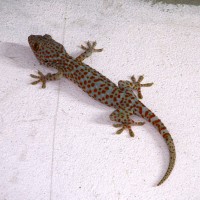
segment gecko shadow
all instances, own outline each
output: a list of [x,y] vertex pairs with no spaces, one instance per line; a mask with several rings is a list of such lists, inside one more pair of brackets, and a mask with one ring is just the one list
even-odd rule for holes
[[[3,43],[0,43],[0,56],[10,59],[15,63],[17,64],[17,68],[27,69],[30,69],[30,74],[27,74],[28,77],[32,72],[33,74],[39,70],[43,72],[45,73],[43,74],[50,73],[54,73],[58,70],[51,68],[49,68],[43,65],[40,65],[38,61],[35,57],[29,46],[20,45],[16,43],[12,43],[7,42]],[[64,78],[62,78],[59,85],[59,81],[57,81],[47,82],[47,86],[46,90],[51,87],[51,84],[57,85],[59,91],[63,94],[67,93],[66,94],[71,97],[80,101],[80,103],[84,104],[88,106],[92,106],[97,108],[101,110],[105,110],[105,112],[107,112],[109,108],[105,105],[91,98],[76,85],[72,82]],[[104,115],[102,115],[95,120],[95,124],[96,122],[99,123],[108,124],[110,123],[106,123],[106,119]],[[33,88],[31,87],[33,87],[30,83],[34,80],[30,77],[30,82],[27,82],[27,87]],[[33,86],[41,90],[45,90],[41,88],[41,84],[37,84],[39,85]],[[114,109],[110,109],[110,114],[113,110]],[[76,55],[76,52],[71,55]],[[109,118],[108,116],[108,120],[109,122]]]
[[18,68],[20,67],[25,69],[29,68],[29,69],[33,68],[34,63],[36,63],[36,57],[35,59],[33,55],[32,57],[32,53],[29,47],[27,46],[22,45],[15,43],[3,42],[1,43],[0,44],[0,54],[1,56],[9,59],[16,63]]

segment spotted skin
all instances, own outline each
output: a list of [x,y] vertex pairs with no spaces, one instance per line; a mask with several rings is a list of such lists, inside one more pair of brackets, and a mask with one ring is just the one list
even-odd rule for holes
[[[130,136],[135,136],[130,126],[137,125],[143,125],[145,122],[135,122],[130,118],[133,114],[141,117],[151,123],[159,132],[166,142],[168,146],[170,156],[168,169],[163,177],[157,185],[161,185],[169,176],[174,167],[176,156],[175,147],[171,136],[165,126],[157,116],[150,110],[137,98],[142,98],[141,87],[150,87],[153,83],[140,84],[144,76],[139,77],[138,82],[133,75],[130,81],[118,81],[118,86],[94,69],[84,63],[83,64],[84,59],[90,56],[94,52],[101,52],[103,49],[95,49],[96,42],[92,43],[88,42],[87,47],[81,46],[84,52],[76,58],[72,58],[65,50],[64,46],[53,40],[51,36],[47,34],[43,36],[39,35],[32,35],[28,37],[28,41],[33,52],[40,63],[48,67],[52,67],[58,70],[58,73],[43,75],[42,72],[38,71],[38,75],[31,74],[31,78],[38,79],[31,84],[42,83],[42,88],[45,88],[47,81],[59,80],[60,78],[65,77],[69,79],[79,86],[85,92],[91,97],[102,103],[115,108],[115,111],[110,114],[110,119],[118,123],[113,126],[120,129],[115,133],[120,134],[126,129],[128,129]],[[138,93],[138,97],[134,94],[133,90],[137,90]]]

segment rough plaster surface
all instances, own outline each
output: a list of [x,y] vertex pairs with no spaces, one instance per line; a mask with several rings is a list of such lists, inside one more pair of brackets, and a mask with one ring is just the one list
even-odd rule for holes
[[[0,200],[76,200],[83,199],[91,200],[95,199],[102,200],[144,200],[200,200],[200,195],[200,108],[200,7],[167,5],[158,4],[153,6],[149,3],[137,0],[129,1],[101,1],[61,0],[39,1],[0,1],[0,139]],[[115,135],[115,129],[109,119],[109,115],[113,110],[91,99],[75,85],[69,81],[64,79],[60,81],[48,83],[45,90],[41,89],[41,85],[34,86],[30,85],[31,79],[28,74],[36,73],[38,69],[45,73],[52,70],[39,65],[28,45],[27,38],[30,34],[46,34],[51,34],[55,39],[63,44],[72,56],[77,56],[81,51],[78,46],[88,40],[97,40],[99,48],[103,47],[104,51],[89,58],[86,62],[115,82],[129,79],[131,75],[145,75],[145,82],[152,82],[156,83],[150,88],[143,89],[143,102],[161,118],[168,128],[173,136],[177,152],[177,160],[175,168],[172,174],[165,184],[159,187],[154,187],[165,173],[168,165],[168,153],[167,148],[163,140],[153,127],[147,123],[142,127],[134,127],[135,138],[130,138],[126,131],[121,135]]]

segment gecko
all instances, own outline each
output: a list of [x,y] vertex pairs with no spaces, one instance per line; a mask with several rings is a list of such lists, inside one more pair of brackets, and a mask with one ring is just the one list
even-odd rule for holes
[[[144,122],[137,122],[130,118],[135,115],[140,117],[151,123],[156,128],[167,144],[169,152],[169,164],[166,173],[158,183],[157,186],[161,185],[169,176],[174,168],[176,157],[175,145],[171,136],[166,127],[156,115],[141,102],[142,97],[141,87],[150,87],[153,83],[142,84],[143,76],[139,76],[138,80],[133,76],[131,77],[131,81],[124,80],[120,80],[117,85],[97,71],[82,61],[95,52],[100,52],[104,49],[96,49],[96,42],[87,42],[87,46],[80,45],[84,52],[75,58],[71,57],[66,51],[63,45],[57,42],[49,35],[45,34],[46,35],[29,35],[28,40],[29,44],[33,52],[40,64],[57,69],[57,73],[53,74],[49,73],[45,75],[39,71],[37,75],[31,74],[31,77],[38,80],[32,82],[33,85],[40,83],[42,83],[42,88],[46,88],[46,82],[51,81],[58,80],[64,77],[72,81],[91,97],[104,104],[115,109],[110,115],[110,120],[116,122],[112,125],[117,128],[117,134],[121,134],[126,129],[127,129],[131,137],[134,137],[134,133],[132,130],[131,126],[139,126],[144,125]],[[135,89],[138,94],[133,93]]]

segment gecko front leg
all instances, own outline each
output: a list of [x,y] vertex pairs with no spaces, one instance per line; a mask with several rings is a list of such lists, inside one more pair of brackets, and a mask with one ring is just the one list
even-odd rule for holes
[[74,60],[77,60],[75,61],[81,62],[88,57],[91,56],[92,53],[95,52],[100,52],[104,50],[102,49],[95,49],[96,43],[97,45],[96,41],[92,43],[91,44],[88,40],[87,45],[87,47],[86,47],[82,45],[81,44],[81,49],[86,50]]
[[42,88],[46,88],[46,81],[52,81],[61,79],[63,76],[63,72],[59,70],[58,71],[57,73],[53,74],[49,73],[45,75],[43,75],[43,73],[38,70],[38,75],[30,74],[31,77],[37,79],[38,79],[38,80],[31,83],[33,85],[38,84],[36,83],[42,82]]

